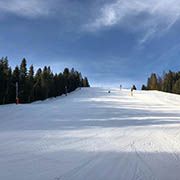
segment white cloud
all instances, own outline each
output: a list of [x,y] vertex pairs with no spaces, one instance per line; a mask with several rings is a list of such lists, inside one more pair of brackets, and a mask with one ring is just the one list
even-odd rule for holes
[[140,41],[140,43],[143,43],[154,36],[158,30],[159,31],[164,32],[168,30],[179,20],[180,16],[180,0],[158,0],[160,1],[154,0],[115,0],[114,2],[104,4],[100,9],[97,16],[92,21],[88,23],[84,26],[86,30],[91,31],[96,31],[100,30],[104,28],[109,28],[113,26],[127,26],[131,30],[144,30],[144,35]]
[[17,14],[15,15],[23,16],[31,18],[33,18],[41,16],[45,16],[49,15],[50,11],[50,6],[48,2],[47,1],[39,0],[0,0],[0,9],[1,13],[3,12],[8,13]]
[[[168,31],[180,18],[180,0],[114,0],[102,0],[100,1],[104,3],[97,4],[98,7],[96,7],[90,3],[79,3],[74,1],[62,0],[0,0],[0,15],[4,14],[9,13],[29,18],[45,17],[53,14],[57,16],[64,24],[68,22],[73,23],[71,22],[76,22],[76,24],[82,25],[86,31],[95,32],[105,28],[110,28],[114,26],[126,27],[129,31],[141,31],[141,36],[138,44],[142,44],[157,35],[161,35]],[[99,3],[100,0],[95,0],[94,2],[98,1]],[[87,18],[89,20],[87,23]]]

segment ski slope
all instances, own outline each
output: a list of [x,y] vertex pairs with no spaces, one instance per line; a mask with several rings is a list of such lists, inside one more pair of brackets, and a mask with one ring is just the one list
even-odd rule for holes
[[161,92],[153,91],[145,92],[135,91],[133,98],[128,90],[111,89],[111,94],[106,92],[110,89],[104,88],[86,88],[76,91],[70,94],[66,97],[60,97],[26,105],[8,105],[0,106],[0,180],[180,180],[180,96]]

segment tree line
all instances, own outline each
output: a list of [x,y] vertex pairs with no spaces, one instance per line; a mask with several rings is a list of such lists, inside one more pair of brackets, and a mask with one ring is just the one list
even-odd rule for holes
[[[20,103],[30,103],[34,101],[40,100],[44,100],[51,97],[54,97],[71,92],[80,87],[90,87],[87,77],[82,77],[81,73],[77,71],[73,68],[70,70],[66,67],[63,72],[57,73],[54,74],[51,69],[50,66],[46,67],[45,65],[43,69],[39,68],[35,73],[33,65],[30,66],[28,70],[27,66],[27,62],[24,57],[20,65],[21,66],[17,66],[13,69],[9,66],[7,57],[2,57],[0,60],[0,104],[4,104],[13,103],[16,101],[16,97],[18,92],[18,94],[18,96]],[[16,94],[17,87],[18,83],[18,90]]]
[[147,85],[142,85],[142,90],[157,90],[165,92],[173,93],[178,94],[180,94],[180,72],[174,72],[171,71],[164,73],[163,76],[159,76],[155,73],[152,73],[150,77],[148,78]]

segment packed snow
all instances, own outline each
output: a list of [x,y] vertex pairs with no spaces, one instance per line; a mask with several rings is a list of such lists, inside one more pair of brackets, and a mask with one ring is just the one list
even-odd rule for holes
[[[129,90],[125,90],[102,88],[85,88],[77,91],[70,94],[66,97],[64,96],[24,105],[17,105],[13,104],[0,106],[0,180],[180,180],[180,96],[156,91],[135,91],[132,97]],[[107,93],[110,89],[111,93]]]

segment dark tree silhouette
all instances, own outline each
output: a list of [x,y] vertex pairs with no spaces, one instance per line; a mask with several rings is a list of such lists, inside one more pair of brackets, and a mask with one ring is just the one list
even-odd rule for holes
[[8,58],[4,57],[0,59],[0,104],[14,103],[16,99],[16,84],[18,84],[18,96],[21,103],[29,103],[38,100],[43,100],[47,98],[59,96],[63,94],[68,93],[73,91],[79,87],[90,87],[87,77],[83,78],[80,72],[76,71],[73,67],[70,71],[67,67],[64,69],[63,73],[54,74],[49,66],[44,66],[43,71],[40,67],[35,74],[33,65],[32,64],[28,70],[27,66],[27,62],[24,57],[20,65],[21,66],[16,66],[14,70],[12,71],[8,64]]

